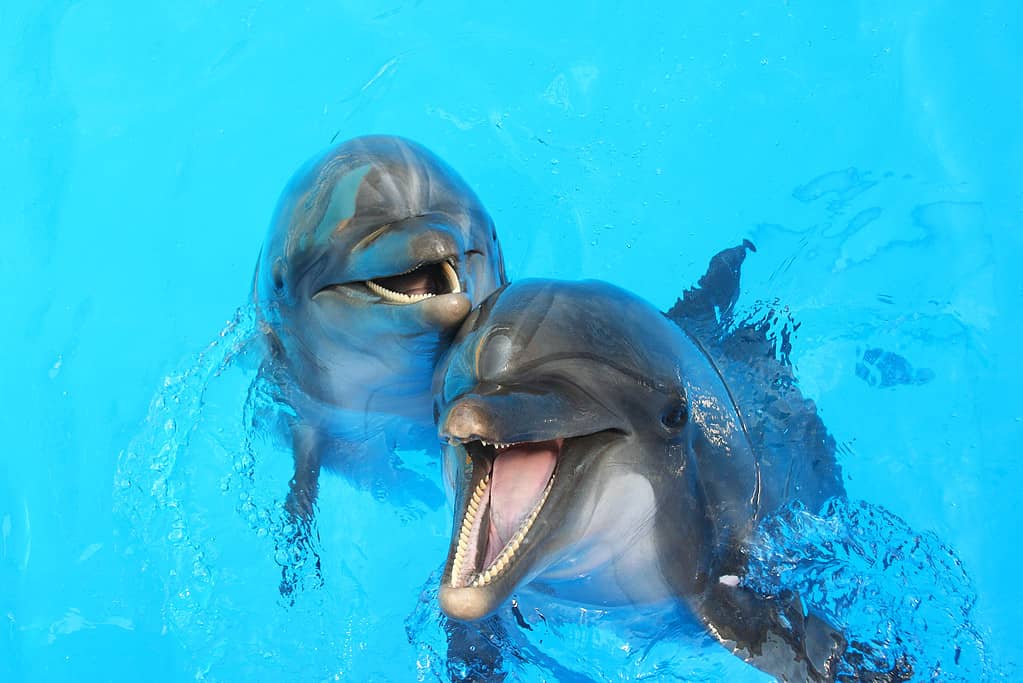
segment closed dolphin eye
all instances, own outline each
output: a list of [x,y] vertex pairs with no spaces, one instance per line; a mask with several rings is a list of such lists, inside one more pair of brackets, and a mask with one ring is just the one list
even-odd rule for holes
[[488,336],[485,341],[481,343],[481,352],[477,359],[477,375],[482,378],[493,379],[499,378],[504,374],[511,359],[514,346],[513,341],[504,330],[498,330]]

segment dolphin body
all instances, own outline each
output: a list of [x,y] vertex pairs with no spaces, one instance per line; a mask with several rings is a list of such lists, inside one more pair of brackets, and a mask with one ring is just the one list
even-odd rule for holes
[[840,632],[815,613],[805,613],[798,595],[761,595],[741,585],[746,562],[743,547],[760,518],[795,498],[814,509],[831,496],[845,495],[833,445],[811,402],[801,397],[786,363],[776,358],[766,327],[746,324],[727,334],[724,327],[738,292],[738,270],[749,243],[715,256],[707,275],[668,313],[677,324],[638,297],[606,283],[527,280],[505,286],[469,315],[437,373],[434,387],[439,434],[444,442],[445,482],[454,489],[455,511],[452,539],[439,593],[441,608],[453,620],[476,621],[494,613],[515,591],[525,589],[563,601],[606,607],[658,603],[678,598],[723,645],[762,670],[789,681],[831,681],[847,643]]
[[398,137],[368,135],[343,142],[299,170],[282,193],[257,263],[252,294],[261,327],[269,346],[269,374],[292,413],[288,420],[296,465],[286,507],[300,522],[312,520],[321,465],[339,470],[354,481],[370,479],[389,467],[388,449],[417,443],[434,429],[429,387],[437,360],[470,309],[506,281],[501,252],[493,222],[473,192],[455,172],[421,145]]

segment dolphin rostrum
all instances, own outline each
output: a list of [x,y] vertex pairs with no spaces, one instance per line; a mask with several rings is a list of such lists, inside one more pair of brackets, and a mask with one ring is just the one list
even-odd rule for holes
[[[609,607],[681,600],[714,637],[744,660],[787,681],[831,681],[847,643],[841,633],[792,594],[763,595],[743,586],[744,545],[759,520],[783,503],[798,498],[812,509],[843,490],[833,442],[817,419],[812,403],[788,395],[790,413],[811,413],[789,437],[758,413],[760,406],[739,403],[744,397],[765,395],[730,387],[732,382],[761,380],[768,361],[731,362],[716,327],[735,299],[716,301],[710,288],[690,290],[671,313],[691,326],[688,332],[639,298],[607,283],[524,280],[497,291],[469,316],[436,374],[434,388],[439,435],[444,442],[445,483],[455,491],[452,539],[439,593],[442,610],[456,620],[475,621],[494,613],[514,592],[524,590],[572,603]],[[721,255],[708,274],[723,277],[745,255],[745,246]]]
[[282,193],[259,258],[253,284],[253,297],[272,360],[272,375],[293,415],[289,419],[295,466],[286,508],[300,521],[308,522],[313,514],[320,466],[335,468],[355,480],[387,461],[386,449],[408,442],[416,433],[434,429],[430,406],[430,383],[436,361],[470,309],[505,281],[502,257],[493,222],[473,192],[455,172],[422,146],[396,136],[367,136],[343,142],[299,170]]

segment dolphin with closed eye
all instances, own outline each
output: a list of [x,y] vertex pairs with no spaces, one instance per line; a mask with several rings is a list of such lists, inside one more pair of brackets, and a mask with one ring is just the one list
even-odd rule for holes
[[299,169],[281,195],[257,263],[252,295],[272,366],[270,373],[291,413],[288,419],[295,465],[286,506],[292,516],[306,525],[313,516],[321,467],[333,469],[356,481],[370,479],[388,468],[390,448],[420,444],[422,435],[433,430],[429,387],[436,362],[469,310],[506,281],[501,251],[492,219],[467,184],[444,162],[416,142],[393,136],[366,136],[345,141]]

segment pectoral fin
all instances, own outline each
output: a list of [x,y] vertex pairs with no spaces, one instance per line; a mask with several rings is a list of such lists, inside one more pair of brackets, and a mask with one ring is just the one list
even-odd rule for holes
[[701,617],[714,635],[737,655],[759,669],[790,683],[807,682],[818,683],[834,681],[839,662],[847,647],[847,641],[838,628],[816,613],[807,613],[798,594],[788,591],[775,595],[763,595],[744,587],[720,584],[709,590],[701,606]]
[[315,586],[322,585],[321,564],[317,551],[318,541],[314,518],[323,450],[325,446],[325,437],[317,431],[296,421],[290,425],[295,463],[295,467],[284,509],[293,532],[278,540],[280,553],[285,559],[281,562],[282,579],[279,588],[282,597],[291,604],[294,600],[294,592],[308,580]]

